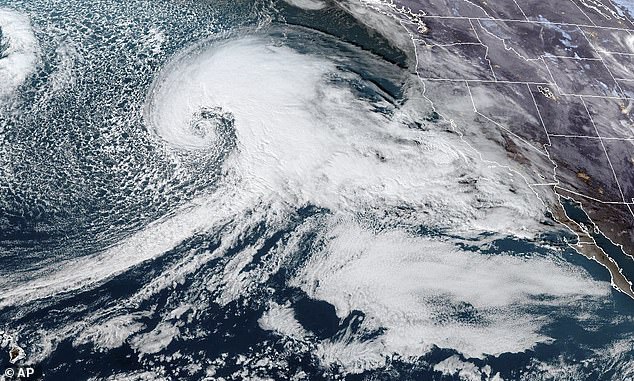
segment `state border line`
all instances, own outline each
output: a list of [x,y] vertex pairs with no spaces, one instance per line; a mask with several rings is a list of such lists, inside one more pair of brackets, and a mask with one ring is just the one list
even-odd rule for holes
[[[599,140],[599,141],[603,149],[609,165],[613,175],[616,182],[617,187],[622,198],[623,202],[627,204],[627,200],[620,184],[620,182],[612,163],[610,156],[607,151],[607,149],[602,139]],[[589,110],[585,101],[581,98],[582,103],[587,112],[589,116],[593,126],[598,136],[600,135],[593,118]],[[634,215],[634,211],[630,205],[627,205],[628,208],[633,217]]]
[[592,23],[595,28],[597,25],[579,5],[575,2],[571,0],[570,1],[570,3],[573,3],[586,18]]
[[530,21],[530,20],[517,1],[518,0],[513,0],[513,1],[522,14],[526,20],[526,21]]
[[583,30],[579,27],[576,28],[581,32],[581,33],[587,41],[590,47],[594,50],[595,54],[599,57],[605,68],[617,86],[617,87],[619,91],[622,95],[625,95],[625,93],[618,82],[616,80],[612,72],[606,63],[602,55],[600,54],[595,46],[591,41]]
[[559,190],[573,194],[602,204],[617,205],[623,205],[628,207],[629,208],[630,206],[634,206],[634,200],[633,202],[621,201],[606,201],[598,199],[589,195],[577,192],[567,188],[561,186],[557,184],[558,185],[554,185],[555,190]]
[[488,45],[483,43],[473,23],[472,19],[469,19],[469,23],[475,35],[478,40],[485,48],[485,54],[484,58],[487,62],[489,67],[489,69],[496,83],[498,81],[494,70],[493,69],[492,63],[489,57],[489,47]]
[[[468,82],[481,83],[524,84],[528,86],[538,112],[539,113],[534,97],[530,89],[530,85],[542,85],[551,86],[557,89],[560,95],[565,96],[572,96],[579,97],[584,104],[588,113],[587,107],[583,98],[586,97],[592,98],[631,99],[626,97],[622,97],[579,94],[570,94],[563,92],[555,80],[552,73],[544,61],[544,57],[539,57],[543,62],[551,77],[552,82],[506,81],[457,78],[437,78],[423,77],[416,71],[417,76],[421,80],[433,81],[464,82],[468,90],[472,103],[473,109],[475,113],[484,117],[499,126],[500,125],[478,111]],[[492,17],[469,17],[447,16],[437,16],[421,14],[417,16],[421,19],[428,18],[451,19],[467,19],[474,29],[472,20],[497,21],[504,21],[524,23],[530,23],[546,25],[560,25],[575,26],[583,33],[581,27],[624,31],[629,34],[633,31],[630,29],[592,25],[568,23],[561,23],[546,21],[538,21],[494,18]],[[599,203],[607,204],[626,205],[633,215],[632,207],[634,200],[627,202],[619,183],[618,177],[615,172],[604,144],[602,137],[598,136],[602,145],[623,200],[622,202],[604,201],[588,195],[582,194],[560,186],[557,178],[556,169],[557,167],[555,162],[555,175],[554,179],[557,183],[534,184],[537,186],[553,186],[556,194],[557,189],[589,199]],[[593,46],[585,34],[584,35],[602,62],[603,60],[597,49]],[[611,72],[608,72],[619,88],[621,94],[625,95]],[[542,119],[542,123],[549,141],[552,135],[548,133]],[[531,143],[531,147],[542,153],[542,151],[535,148]],[[546,152],[546,156],[550,157],[545,146]],[[415,38],[412,38],[412,42],[415,42]],[[488,48],[487,44],[481,44],[483,45]],[[411,33],[409,37],[413,37]]]
[[512,81],[500,80],[496,81],[494,80],[478,79],[456,78],[427,77],[418,76],[422,80],[444,82],[469,82],[480,83],[503,84],[519,84],[540,85],[555,86],[555,82],[536,82],[516,81]]
[[629,138],[625,137],[621,138],[622,137],[611,137],[599,136],[579,135],[557,134],[549,134],[550,137],[567,138],[591,139],[598,140],[602,140],[625,141],[634,141],[634,137]]
[[488,17],[449,16],[433,15],[420,15],[419,17],[423,19],[426,18],[449,19],[471,19],[485,21],[490,21],[513,22],[524,23],[543,24],[547,25],[568,26],[572,26],[581,27],[602,29],[611,30],[616,30],[628,32],[634,31],[634,28],[628,28],[610,27],[597,25],[585,24],[569,23],[561,22],[545,21],[531,20],[515,19],[511,19]]
[[[592,98],[609,99],[629,101],[634,99],[633,97],[623,96],[598,95],[590,94],[585,94],[569,93],[562,91],[556,82],[544,82],[522,81],[514,81],[486,79],[455,78],[428,77],[418,76],[422,80],[433,82],[460,82],[479,83],[502,84],[522,84],[535,85],[550,86],[557,89],[558,94],[562,96],[582,98]],[[634,81],[634,79],[625,79],[615,78],[615,81]]]

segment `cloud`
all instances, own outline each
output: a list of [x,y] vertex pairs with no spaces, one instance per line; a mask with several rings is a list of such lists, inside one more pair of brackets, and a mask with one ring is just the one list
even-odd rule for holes
[[427,352],[433,346],[455,349],[469,357],[481,357],[487,354],[496,355],[507,352],[521,352],[531,348],[537,343],[551,341],[541,330],[549,321],[543,314],[531,312],[535,307],[572,308],[581,311],[587,298],[597,301],[610,295],[610,283],[593,281],[588,274],[558,259],[536,255],[527,258],[505,254],[491,255],[457,249],[451,242],[421,237],[413,237],[401,231],[372,232],[354,223],[336,224],[329,232],[327,247],[321,252],[313,254],[309,263],[296,278],[293,284],[301,287],[312,297],[329,302],[335,306],[338,316],[342,319],[355,309],[366,313],[366,322],[372,329],[385,328],[387,332],[381,336],[384,354],[396,353],[415,357]]
[[0,8],[0,26],[2,41],[0,41],[0,46],[4,45],[8,46],[5,51],[0,51],[0,84],[0,100],[10,95],[26,80],[27,76],[33,72],[36,66],[39,55],[39,45],[36,39],[28,16],[19,12],[10,9]]

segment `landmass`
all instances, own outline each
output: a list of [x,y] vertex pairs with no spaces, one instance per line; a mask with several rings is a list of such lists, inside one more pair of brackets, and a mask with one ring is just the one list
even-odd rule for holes
[[[435,112],[477,149],[479,139],[494,140],[505,147],[509,157],[521,166],[530,170],[539,181],[528,179],[529,185],[539,193],[548,188],[547,203],[555,219],[570,229],[578,238],[569,245],[607,268],[617,289],[634,298],[632,283],[634,272],[634,126],[632,111],[634,104],[634,84],[630,71],[634,62],[634,26],[631,15],[623,5],[609,0],[566,0],[556,7],[539,0],[514,1],[455,0],[362,1],[365,5],[390,15],[406,28],[412,39],[418,63],[416,71],[425,87],[425,94],[432,104]],[[589,221],[581,221],[571,216],[573,208],[579,208]],[[473,125],[488,136],[474,136]],[[566,200],[574,201],[574,206],[564,207]]]

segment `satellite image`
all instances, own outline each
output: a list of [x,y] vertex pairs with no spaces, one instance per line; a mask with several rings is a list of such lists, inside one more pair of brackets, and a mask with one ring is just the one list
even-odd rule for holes
[[279,380],[634,381],[634,0],[0,0],[0,381],[163,380]]

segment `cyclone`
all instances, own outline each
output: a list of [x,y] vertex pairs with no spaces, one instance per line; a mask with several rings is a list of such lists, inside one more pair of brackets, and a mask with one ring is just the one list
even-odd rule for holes
[[[589,328],[602,324],[592,314],[618,308],[604,301],[611,296],[610,282],[562,247],[569,236],[553,224],[545,202],[547,194],[528,185],[540,179],[512,163],[503,147],[482,137],[477,150],[464,135],[487,136],[478,126],[460,126],[437,112],[437,100],[430,99],[416,69],[415,51],[402,51],[403,63],[386,56],[384,42],[354,41],[354,33],[343,36],[282,18],[271,23],[272,13],[247,13],[244,23],[219,15],[160,8],[179,16],[178,21],[143,28],[133,57],[91,57],[96,71],[81,72],[82,38],[76,47],[54,50],[65,54],[56,73],[72,73],[74,81],[66,85],[69,94],[87,83],[100,85],[89,116],[79,112],[73,118],[87,122],[76,135],[94,167],[81,163],[63,175],[109,202],[72,211],[83,218],[71,235],[62,231],[61,250],[16,245],[14,257],[26,251],[38,265],[3,274],[0,284],[0,317],[6,320],[29,357],[60,379],[94,368],[90,379],[331,379],[351,377],[430,377],[459,366],[472,369],[482,379],[499,379],[513,373],[499,364],[502,358],[512,358],[516,367],[547,367],[531,363],[530,354],[550,355],[552,343],[566,342],[567,335],[554,329],[565,320]],[[321,1],[276,2],[276,12],[303,20],[293,12],[321,12],[331,6]],[[349,24],[370,15],[393,27],[391,19],[369,12],[345,19]],[[130,12],[125,6],[116,25],[104,22],[119,33]],[[627,340],[610,343],[613,353],[626,353]],[[408,40],[406,30],[392,30],[402,48]],[[112,62],[120,64],[121,77],[110,78]],[[16,113],[15,124],[30,119]],[[88,98],[82,92],[72,100]]]
[[[186,166],[188,161],[204,162],[220,174],[205,195],[117,244],[107,252],[65,265],[58,273],[22,287],[20,297],[28,290],[42,296],[54,291],[68,291],[121,273],[149,259],[155,260],[198,235],[219,235],[224,244],[212,251],[192,252],[169,266],[165,276],[153,280],[131,298],[139,303],[180,279],[195,276],[216,292],[215,301],[224,306],[255,291],[284,267],[293,274],[287,281],[313,297],[331,302],[342,319],[357,308],[368,313],[367,331],[387,327],[391,335],[344,349],[325,341],[320,356],[326,365],[338,356],[348,370],[384,364],[379,358],[392,351],[406,355],[425,352],[431,344],[452,346],[472,356],[522,350],[549,339],[539,334],[539,323],[519,327],[502,312],[523,300],[524,295],[547,295],[577,299],[588,293],[599,298],[607,289],[560,262],[537,258],[535,263],[554,275],[549,283],[522,274],[530,264],[524,260],[499,257],[480,262],[469,252],[456,251],[445,239],[449,236],[466,240],[487,236],[530,236],[540,229],[544,205],[518,178],[508,177],[505,170],[482,165],[476,154],[453,133],[434,131],[415,123],[433,110],[417,95],[421,91],[414,76],[371,54],[312,30],[284,27],[261,31],[239,31],[227,37],[201,42],[176,55],[155,79],[143,109],[150,133]],[[474,272],[492,272],[491,261],[516,275],[498,274],[497,283],[516,283],[483,299],[466,286],[441,288],[423,284],[417,286],[402,280],[397,287],[375,290],[375,295],[347,300],[337,290],[351,293],[368,278],[378,277],[377,284],[385,288],[388,271],[407,272],[397,266],[421,266],[419,274],[429,271],[444,273],[443,268],[462,268],[470,263],[485,267]],[[418,294],[430,298],[448,298],[447,303],[469,303],[483,308],[484,319],[496,321],[496,325],[463,329],[449,343],[440,341],[430,317],[415,311],[431,307],[417,302],[393,304],[392,300],[408,300]],[[261,263],[258,252],[282,230],[290,241],[267,254],[268,260]],[[414,343],[399,334],[410,318],[418,322],[413,329],[422,331],[423,343]],[[393,247],[391,258],[381,258],[383,252],[355,246],[359,240],[387,249],[387,242],[403,242]],[[512,334],[519,335],[502,347],[494,337]],[[264,237],[249,243],[247,238],[264,226]],[[316,235],[306,247],[300,243],[311,230]],[[348,351],[369,351],[368,356],[343,355]],[[385,307],[398,312],[407,319],[384,313]],[[480,182],[468,181],[476,176],[487,180]],[[289,322],[272,321],[272,327]],[[238,275],[233,272],[250,262]],[[474,344],[464,347],[465,339]]]
[[[416,94],[421,91],[415,77],[373,55],[319,33],[299,28],[285,28],[256,33],[241,31],[223,39],[214,39],[192,46],[175,56],[155,80],[148,94],[144,110],[147,126],[158,143],[164,145],[181,165],[204,166],[207,193],[119,243],[107,251],[67,265],[49,281],[41,280],[27,287],[50,292],[56,284],[62,289],[78,287],[85,281],[102,279],[147,259],[153,258],[194,234],[214,228],[223,221],[240,221],[239,216],[254,213],[276,219],[307,206],[321,208],[337,218],[348,219],[367,214],[382,229],[396,224],[423,225],[432,229],[470,236],[490,232],[521,236],[532,235],[542,219],[544,207],[530,189],[522,185],[521,178],[507,177],[505,171],[481,165],[475,153],[455,135],[424,128],[415,122],[434,111]],[[90,267],[95,258],[100,258],[95,272],[73,270]],[[493,179],[485,182],[469,181],[478,176]]]
[[[229,177],[233,176],[257,198],[275,197],[297,206],[310,203],[336,211],[351,211],[384,202],[394,207],[404,202],[418,210],[427,202],[442,207],[439,189],[452,175],[473,176],[470,171],[481,171],[467,147],[459,142],[417,126],[415,121],[430,107],[418,98],[407,98],[420,90],[415,77],[377,57],[318,33],[298,28],[288,28],[265,33],[245,33],[222,40],[208,41],[188,49],[175,58],[158,77],[150,93],[145,111],[150,130],[174,152],[229,151],[223,141],[235,135],[235,147],[221,164]],[[539,207],[532,195],[524,194],[524,205],[510,202],[511,196],[493,189],[467,186],[450,201],[466,208],[447,208],[444,217],[453,223],[462,220],[462,229],[482,223],[482,227],[521,234],[522,225],[487,226],[488,209],[507,209],[525,218],[527,226],[538,217]],[[492,200],[482,212],[476,211],[474,198],[480,191]],[[420,165],[429,170],[418,171]],[[209,113],[208,120],[200,117]]]

